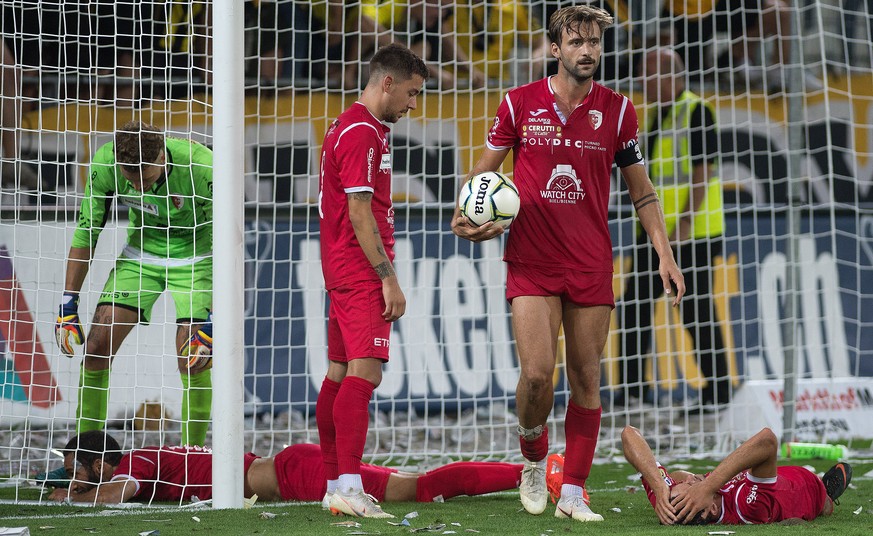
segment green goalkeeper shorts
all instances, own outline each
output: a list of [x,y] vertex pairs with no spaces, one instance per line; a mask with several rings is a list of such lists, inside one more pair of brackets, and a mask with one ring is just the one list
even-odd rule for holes
[[106,304],[138,311],[141,323],[149,324],[153,305],[165,290],[169,290],[175,305],[177,322],[188,321],[205,321],[212,306],[212,259],[206,259],[190,265],[169,267],[145,264],[125,258],[119,258],[106,283],[97,305]]

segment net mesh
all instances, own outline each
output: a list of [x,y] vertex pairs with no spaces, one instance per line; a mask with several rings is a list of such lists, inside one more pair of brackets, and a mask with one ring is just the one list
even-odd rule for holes
[[[392,331],[392,354],[375,397],[365,457],[370,460],[429,465],[451,458],[518,459],[514,409],[518,368],[505,295],[501,240],[474,245],[454,238],[449,223],[459,185],[482,151],[496,109],[507,90],[557,71],[546,32],[550,14],[567,2],[531,1],[292,2],[259,0],[245,3],[245,327],[246,449],[270,456],[289,443],[318,441],[313,408],[326,366],[326,299],[321,275],[316,201],[321,140],[331,121],[357,98],[373,48],[393,40],[408,44],[424,56],[432,72],[417,110],[392,127],[393,195],[397,224],[396,269],[410,307]],[[738,2],[596,1],[617,19],[603,37],[603,57],[597,81],[632,98],[639,116],[644,150],[649,115],[658,109],[644,77],[645,53],[662,46],[683,56],[689,89],[701,96],[717,118],[716,150],[725,204],[724,248],[713,260],[712,298],[727,371],[722,378],[706,377],[683,317],[663,299],[654,300],[651,314],[633,319],[652,326],[651,344],[642,350],[643,374],[627,382],[621,341],[638,332],[619,316],[631,278],[637,217],[617,171],[610,200],[617,303],[603,360],[601,454],[615,454],[624,425],[638,426],[661,454],[723,454],[761,426],[781,424],[784,361],[798,356],[797,437],[848,441],[873,431],[862,426],[871,402],[873,221],[871,214],[873,167],[873,19],[870,2],[829,0],[755,9]],[[60,462],[49,449],[61,447],[74,432],[82,351],[71,360],[57,352],[53,330],[64,282],[67,255],[94,152],[132,118],[154,124],[173,136],[211,145],[212,61],[210,3],[187,0],[170,2],[13,1],[3,3],[0,271],[0,327],[5,374],[0,402],[0,467],[16,487]],[[176,365],[176,310],[166,294],[156,302],[149,325],[137,325],[123,342],[112,364],[107,426],[125,447],[179,443],[182,390]],[[127,208],[115,203],[94,255],[79,307],[87,332],[106,279],[126,240]],[[557,357],[555,409],[550,420],[553,451],[563,448],[563,419],[568,396],[562,344]],[[720,379],[731,383],[732,400],[716,412],[694,411],[706,384]],[[511,176],[511,158],[502,167]]]

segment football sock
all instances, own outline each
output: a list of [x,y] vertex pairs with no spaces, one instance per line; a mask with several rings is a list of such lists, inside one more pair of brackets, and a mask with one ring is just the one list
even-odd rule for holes
[[369,421],[368,407],[375,387],[372,383],[362,378],[353,376],[346,376],[343,380],[336,397],[333,410],[333,420],[336,432],[336,442],[337,464],[339,474],[360,474],[360,465],[365,445]]
[[521,451],[525,459],[532,461],[539,461],[545,459],[548,454],[549,443],[548,440],[548,426],[543,426],[542,434],[538,437],[531,440],[527,439],[522,436],[519,436]]
[[347,493],[350,491],[354,491],[363,490],[362,476],[359,474],[341,474],[338,479],[337,486],[337,490],[343,493]]
[[589,475],[599,435],[602,408],[592,409],[584,408],[576,404],[571,400],[568,405],[565,423],[566,449],[563,483],[584,487],[585,481]]
[[207,431],[210,423],[212,400],[212,392],[211,369],[197,374],[182,373],[181,378],[183,389],[182,396],[181,423],[181,439],[182,445],[196,445],[201,446],[205,444]]
[[319,440],[326,477],[328,481],[328,492],[332,493],[336,488],[335,484],[333,491],[330,487],[330,482],[336,480],[339,475],[337,466],[336,441],[336,431],[333,418],[333,409],[341,384],[330,379],[324,378],[316,403],[316,422],[319,435]]
[[106,421],[109,395],[109,389],[110,369],[96,370],[86,370],[83,363],[80,373],[79,395],[77,413],[77,433],[103,429]]
[[430,471],[418,478],[416,485],[416,502],[432,502],[436,497],[446,500],[459,495],[466,495],[470,496],[512,489],[518,487],[521,476],[522,465],[498,462],[456,462]]

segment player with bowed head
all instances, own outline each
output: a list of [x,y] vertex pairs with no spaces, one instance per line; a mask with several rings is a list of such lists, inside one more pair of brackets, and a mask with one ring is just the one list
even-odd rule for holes
[[834,504],[848,487],[852,476],[852,467],[846,462],[837,463],[821,477],[801,466],[777,466],[778,441],[773,431],[766,427],[744,442],[720,462],[714,470],[704,475],[699,475],[682,470],[669,471],[658,463],[651,449],[639,430],[627,425],[621,435],[623,452],[628,462],[641,474],[643,486],[661,524],[761,524],[782,522],[791,519],[810,521],[821,515],[831,515],[834,510]]
[[[155,126],[131,120],[115,132],[115,139],[99,148],[94,155],[67,261],[63,298],[55,328],[56,339],[62,353],[72,358],[75,345],[85,344],[77,408],[77,432],[104,428],[108,412],[110,366],[122,343],[137,324],[149,322],[153,305],[165,290],[169,290],[175,304],[178,328],[175,341],[182,384],[181,439],[183,444],[204,445],[210,420],[212,395],[211,368],[212,346],[212,150],[196,142],[166,136]],[[97,304],[86,340],[78,311],[79,294],[89,270],[99,236],[109,216],[112,202],[127,206],[129,211],[127,242],[106,282]]]
[[[565,421],[566,453],[563,484],[555,515],[583,521],[602,521],[602,516],[593,512],[583,497],[584,483],[590,472],[600,427],[600,359],[608,333],[611,310],[614,306],[612,245],[608,228],[608,199],[612,164],[619,166],[640,220],[660,258],[659,272],[665,290],[677,307],[685,291],[684,279],[675,261],[667,237],[663,214],[638,146],[636,113],[629,99],[593,81],[601,58],[603,30],[614,20],[604,11],[589,5],[562,7],[549,20],[550,53],[558,60],[558,74],[509,91],[499,106],[482,155],[470,175],[499,168],[509,151],[513,151],[514,181],[520,192],[521,210],[511,227],[504,257],[507,267],[507,293],[521,370],[516,395],[521,451],[526,460],[520,487],[521,503],[530,514],[542,514],[548,500],[545,465],[549,448],[547,421],[554,402],[552,379],[555,367],[559,328],[563,325],[566,341],[566,367],[571,392]],[[456,210],[451,224],[454,234],[475,242],[492,239],[504,230],[490,222],[478,228]]]
[[[189,501],[195,496],[201,500],[212,498],[212,452],[209,448],[169,446],[140,448],[124,453],[114,438],[102,431],[90,431],[72,438],[63,449],[66,475],[72,479],[68,487],[57,488],[48,497],[53,500],[110,504],[127,502],[131,500],[173,502]],[[422,473],[400,472],[393,468],[364,464],[360,468],[364,483],[379,501],[428,502],[447,500],[458,495],[478,495],[516,488],[520,477],[522,465],[498,462],[456,462]],[[326,482],[319,445],[295,444],[285,448],[274,457],[261,458],[249,452],[244,458],[245,477],[244,490],[246,499],[255,496],[264,501],[319,501],[325,493]]]
[[417,98],[428,75],[426,64],[407,48],[396,43],[379,48],[370,62],[369,80],[359,99],[333,122],[325,135],[322,151],[318,202],[322,268],[330,305],[328,320],[328,369],[316,403],[316,419],[328,484],[324,502],[333,512],[363,517],[390,517],[365,493],[360,472],[369,421],[368,406],[374,390],[381,383],[383,363],[388,361],[391,324],[405,313],[406,301],[393,267],[394,215],[391,198],[391,156],[388,138],[389,126],[416,107]]

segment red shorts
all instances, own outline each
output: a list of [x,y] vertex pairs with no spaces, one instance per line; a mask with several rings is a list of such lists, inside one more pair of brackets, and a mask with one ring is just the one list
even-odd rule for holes
[[[326,491],[326,478],[319,444],[296,444],[287,447],[274,457],[274,466],[282,499],[288,501],[321,501]],[[373,496],[379,501],[383,501],[389,478],[397,470],[389,468],[367,464],[361,464],[361,476],[365,491]]]
[[392,324],[383,319],[382,314],[386,308],[382,293],[382,283],[375,281],[363,281],[327,291],[330,301],[328,324],[328,358],[333,361],[346,362],[361,358],[377,358],[387,363],[389,356],[389,338]]
[[517,296],[557,296],[562,299],[583,307],[606,305],[614,308],[615,304],[612,284],[613,278],[612,272],[584,272],[558,267],[548,267],[512,262],[507,262],[506,298],[510,303]]

